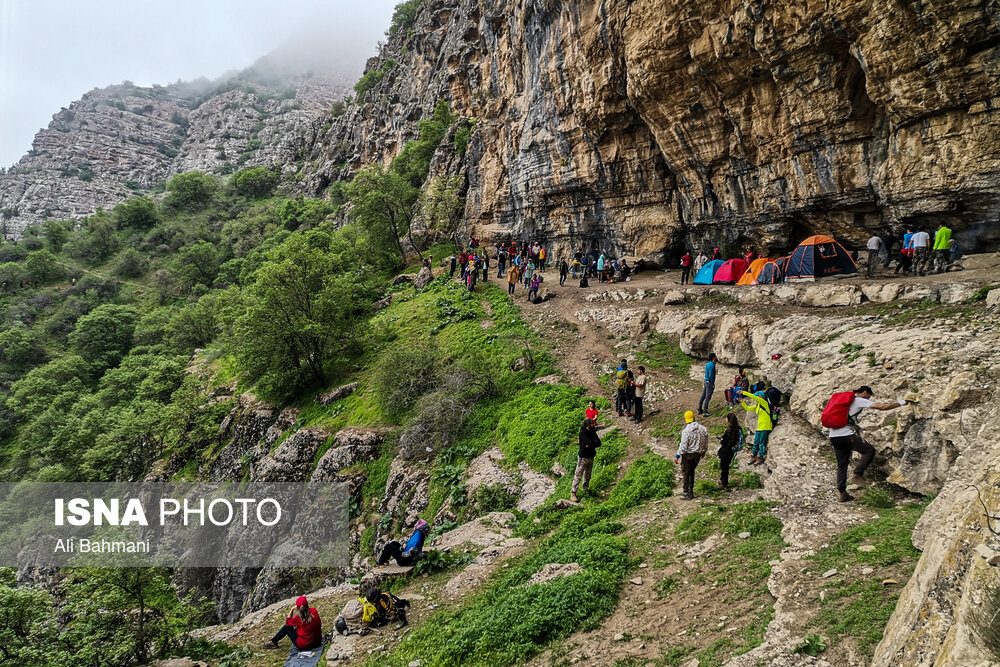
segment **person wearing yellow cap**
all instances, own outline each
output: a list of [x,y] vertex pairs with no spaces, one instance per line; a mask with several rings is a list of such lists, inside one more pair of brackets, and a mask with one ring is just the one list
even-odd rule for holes
[[693,499],[694,480],[696,467],[707,451],[708,445],[708,432],[706,428],[696,421],[694,413],[689,410],[684,415],[686,425],[681,434],[680,442],[674,460],[675,464],[680,463],[683,477],[683,499]]

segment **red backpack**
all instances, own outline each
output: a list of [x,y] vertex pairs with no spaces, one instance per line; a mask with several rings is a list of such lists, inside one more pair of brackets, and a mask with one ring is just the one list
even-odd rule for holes
[[849,408],[855,397],[854,392],[841,392],[832,395],[822,413],[821,418],[821,426],[831,429],[841,428],[847,426],[849,422]]

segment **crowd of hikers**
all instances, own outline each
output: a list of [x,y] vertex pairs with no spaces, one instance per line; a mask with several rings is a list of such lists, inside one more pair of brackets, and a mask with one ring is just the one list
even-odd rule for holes
[[[569,279],[579,280],[579,287],[589,287],[589,279],[596,278],[600,283],[628,282],[636,269],[624,258],[610,258],[606,253],[594,250],[588,252],[581,248],[573,253],[572,257],[559,257],[552,263],[548,249],[543,243],[526,241],[505,243],[499,243],[491,250],[483,248],[478,238],[473,238],[464,250],[452,254],[447,260],[449,276],[461,280],[471,292],[480,281],[488,281],[492,263],[497,267],[496,279],[506,279],[508,294],[514,296],[518,285],[527,290],[528,301],[537,301],[540,287],[544,281],[543,272],[554,267],[558,274],[558,284],[563,287]],[[430,266],[429,261],[425,260],[425,265]]]

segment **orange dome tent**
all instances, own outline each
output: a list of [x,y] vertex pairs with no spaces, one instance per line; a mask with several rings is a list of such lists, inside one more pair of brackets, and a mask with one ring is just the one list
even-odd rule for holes
[[739,285],[754,285],[758,284],[757,278],[764,265],[773,260],[766,258],[759,258],[754,260],[753,260],[745,272],[736,284]]

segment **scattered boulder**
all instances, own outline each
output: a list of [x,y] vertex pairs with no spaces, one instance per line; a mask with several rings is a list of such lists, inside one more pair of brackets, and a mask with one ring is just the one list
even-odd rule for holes
[[433,273],[428,267],[424,266],[416,276],[413,281],[415,289],[420,290],[424,289],[433,279]]
[[316,397],[317,402],[324,406],[326,406],[336,401],[347,397],[357,390],[358,386],[358,382],[353,382],[339,387],[329,392]]
[[355,428],[348,428],[340,431],[335,435],[333,445],[322,457],[317,465],[312,477],[313,482],[338,480],[338,472],[354,464],[374,460],[380,455],[384,437],[382,433],[376,430]]
[[546,564],[543,568],[531,576],[527,584],[528,586],[551,581],[560,578],[576,574],[584,570],[579,564],[574,562],[574,563],[561,564],[555,563]]
[[251,473],[250,479],[254,482],[292,482],[304,480],[311,469],[317,450],[331,435],[320,426],[311,426],[297,431],[290,436],[271,454],[261,459]]
[[384,298],[375,302],[373,306],[374,311],[379,311],[386,308],[391,304],[393,299],[393,295],[391,294]]
[[509,512],[492,512],[436,537],[428,547],[433,549],[450,550],[465,544],[472,544],[484,548],[500,542],[510,537],[512,530],[511,525],[515,519],[514,514]]
[[515,508],[527,514],[542,506],[555,491],[556,483],[549,477],[532,469],[526,462],[520,462],[519,469],[522,479],[518,492],[520,497]]
[[684,292],[674,289],[670,289],[665,292],[663,300],[663,305],[667,306],[684,304],[686,300],[686,296]]
[[838,285],[823,284],[807,285],[798,295],[798,303],[803,306],[820,307],[855,306],[861,304],[862,292],[858,286],[842,284]]
[[540,385],[552,385],[561,384],[563,380],[561,375],[557,374],[552,374],[544,376],[535,379],[533,384]]
[[986,298],[986,303],[987,307],[994,308],[1000,308],[1000,286],[988,292]]
[[392,282],[392,286],[399,286],[405,284],[409,282],[411,283],[415,281],[417,274],[402,274],[397,276]]

